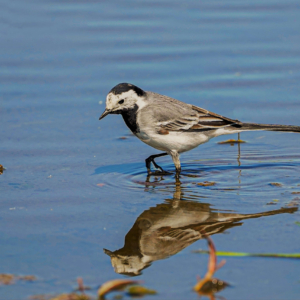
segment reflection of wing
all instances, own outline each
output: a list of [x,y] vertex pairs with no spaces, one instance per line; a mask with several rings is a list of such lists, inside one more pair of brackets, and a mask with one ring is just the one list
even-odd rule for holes
[[201,234],[199,232],[189,228],[184,229],[178,228],[173,229],[171,228],[167,231],[164,230],[164,228],[162,228],[158,230],[164,232],[158,235],[160,240],[168,241],[172,241],[180,243],[184,243],[188,245],[196,240],[200,239],[201,238]]
[[231,125],[235,125],[239,123],[239,121],[230,119],[214,113],[210,112],[209,111],[196,106],[191,106],[191,113],[182,115],[182,113],[180,117],[157,123],[159,133],[161,130],[174,131],[199,131],[203,130],[216,129],[229,126]]
[[228,228],[241,225],[241,223],[235,223],[232,221],[225,221],[221,222],[213,222],[193,224],[187,226],[174,228],[175,227],[161,227],[156,229],[151,227],[141,234],[140,244],[139,244],[141,253],[154,260],[164,259],[181,251],[193,243],[202,238],[203,238],[203,234],[207,235],[211,235],[222,232]]
[[143,255],[152,261],[166,258],[175,254],[179,252],[188,246],[201,238],[201,234],[197,231],[189,228],[178,228],[166,227],[162,227],[155,230],[149,229],[151,230],[146,232],[141,236],[140,243],[140,250]]
[[234,223],[231,221],[223,221],[225,222],[211,223],[204,223],[192,225],[188,227],[180,228],[172,228],[164,227],[157,230],[155,235],[161,242],[174,243],[173,245],[174,249],[179,248],[183,249],[199,239],[203,238],[203,234],[207,235],[211,235],[222,232],[228,228],[243,225],[240,223]]

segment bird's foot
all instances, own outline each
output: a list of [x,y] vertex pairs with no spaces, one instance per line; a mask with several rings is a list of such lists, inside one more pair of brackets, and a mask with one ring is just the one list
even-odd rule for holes
[[156,169],[159,169],[161,173],[165,173],[165,172],[154,160],[153,158],[152,162]]
[[[146,164],[148,175],[168,175],[172,174],[172,173],[165,171],[154,161],[155,156],[150,156],[150,157],[146,159]],[[153,171],[152,172],[150,168],[151,166],[151,162],[157,170]]]

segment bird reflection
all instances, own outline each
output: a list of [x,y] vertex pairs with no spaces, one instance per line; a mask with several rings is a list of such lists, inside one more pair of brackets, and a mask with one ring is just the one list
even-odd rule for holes
[[228,212],[222,212],[212,208],[210,204],[184,200],[182,195],[180,182],[177,180],[175,187],[175,191],[172,199],[168,199],[161,203],[144,211],[137,219],[134,224],[125,237],[125,243],[122,249],[114,251],[104,249],[105,253],[110,256],[112,265],[116,273],[129,275],[133,276],[140,275],[142,270],[150,266],[153,261],[164,259],[174,255],[198,240],[204,238],[203,233],[208,236],[214,234],[221,233],[230,228],[243,225],[242,220],[285,213],[293,213],[299,209],[296,207],[282,208],[275,210],[251,214],[239,214],[232,211]]

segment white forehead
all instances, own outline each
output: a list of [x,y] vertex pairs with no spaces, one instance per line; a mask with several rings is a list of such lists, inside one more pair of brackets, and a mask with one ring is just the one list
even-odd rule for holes
[[115,104],[117,102],[122,99],[129,98],[136,98],[138,97],[136,93],[132,90],[129,90],[129,91],[121,93],[121,94],[116,95],[112,93],[110,93],[108,94],[106,100],[106,104],[111,103],[111,104]]

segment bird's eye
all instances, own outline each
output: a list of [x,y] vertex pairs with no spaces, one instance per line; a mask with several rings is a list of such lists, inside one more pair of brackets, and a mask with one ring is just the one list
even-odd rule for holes
[[124,103],[124,99],[121,100],[117,103],[122,104]]

